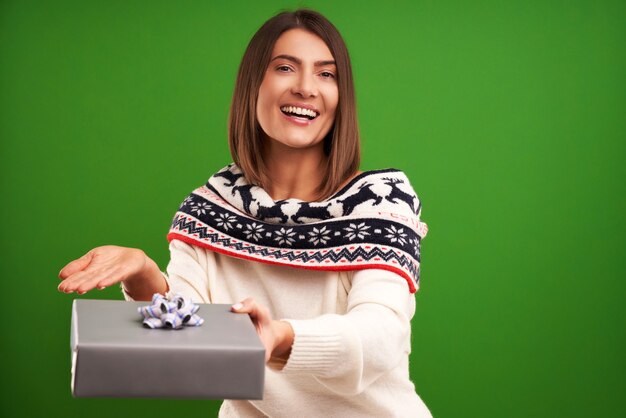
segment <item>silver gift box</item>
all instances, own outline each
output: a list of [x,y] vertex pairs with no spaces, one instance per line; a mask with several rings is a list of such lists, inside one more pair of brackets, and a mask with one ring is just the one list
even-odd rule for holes
[[76,397],[130,397],[216,399],[262,399],[265,367],[265,350],[248,315],[231,313],[229,304],[201,304],[198,313],[205,321],[201,327],[184,327],[180,330],[144,328],[137,308],[151,303],[85,299],[73,301],[71,328],[72,371],[71,382],[72,394]]

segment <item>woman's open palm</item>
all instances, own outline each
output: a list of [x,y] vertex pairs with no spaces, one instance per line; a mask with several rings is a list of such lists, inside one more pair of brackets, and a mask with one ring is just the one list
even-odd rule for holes
[[95,248],[79,258],[67,264],[59,273],[59,277],[62,281],[58,287],[59,291],[67,293],[75,292],[82,294],[94,288],[102,289],[127,279],[141,272],[145,265],[147,257],[142,250],[109,245]]

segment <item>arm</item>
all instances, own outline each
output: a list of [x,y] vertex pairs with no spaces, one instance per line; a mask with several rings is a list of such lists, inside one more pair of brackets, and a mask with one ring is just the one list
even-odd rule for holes
[[410,352],[410,322],[415,310],[414,295],[409,293],[405,280],[393,273],[383,270],[363,270],[354,273],[346,314],[327,314],[313,319],[301,320],[286,319],[282,321],[272,320],[265,308],[248,299],[242,302],[242,306],[233,305],[233,311],[250,313],[261,338],[272,357],[268,365],[285,373],[311,374],[331,390],[344,395],[352,395],[360,393],[379,377],[393,368]]
[[348,306],[346,314],[342,315],[333,314],[321,316],[311,320],[287,320],[293,327],[295,336],[291,354],[283,369],[284,373],[305,373],[314,375],[329,388],[339,393],[348,395],[360,393],[379,377],[399,364],[402,358],[410,352],[410,321],[414,313],[415,305],[414,295],[409,293],[405,280],[390,272],[383,270],[362,270],[354,273],[351,290],[348,296]]
[[[193,246],[178,240],[172,240],[169,245],[170,253],[170,260],[166,269],[167,274],[158,271],[159,276],[163,279],[166,285],[165,291],[159,293],[169,296],[176,294],[181,294],[187,296],[197,303],[211,303],[209,292],[207,269],[208,264],[206,251],[199,247]],[[122,288],[126,300],[134,300],[133,293],[125,282]]]

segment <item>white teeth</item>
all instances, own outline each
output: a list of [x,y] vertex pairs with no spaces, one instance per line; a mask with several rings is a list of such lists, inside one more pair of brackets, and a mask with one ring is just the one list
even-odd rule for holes
[[318,115],[315,111],[308,109],[298,107],[290,106],[283,106],[285,107],[281,107],[281,110],[285,112],[296,114],[309,116],[314,118]]

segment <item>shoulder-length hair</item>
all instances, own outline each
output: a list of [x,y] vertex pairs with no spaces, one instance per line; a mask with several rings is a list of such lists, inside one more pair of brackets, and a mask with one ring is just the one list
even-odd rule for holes
[[339,98],[333,126],[324,139],[324,151],[327,157],[322,184],[317,188],[318,200],[327,199],[351,176],[357,171],[360,163],[360,144],[352,70],[348,50],[338,30],[323,16],[317,12],[305,9],[300,9],[293,12],[282,12],[265,22],[252,38],[244,54],[237,76],[229,118],[229,145],[233,160],[241,169],[246,179],[251,183],[265,188],[269,181],[262,156],[262,130],[257,120],[256,109],[259,90],[268,66],[275,43],[281,34],[291,29],[300,28],[317,35],[325,42],[336,62],[338,91]]

